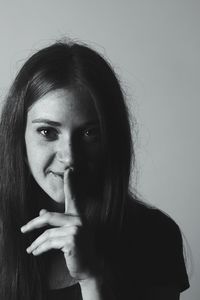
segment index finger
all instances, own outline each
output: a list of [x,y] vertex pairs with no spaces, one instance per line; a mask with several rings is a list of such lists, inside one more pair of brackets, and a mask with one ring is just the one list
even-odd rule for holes
[[75,198],[73,194],[72,187],[71,179],[72,173],[73,172],[69,167],[64,173],[64,187],[65,205],[65,214],[75,215],[79,215],[78,214],[75,203]]

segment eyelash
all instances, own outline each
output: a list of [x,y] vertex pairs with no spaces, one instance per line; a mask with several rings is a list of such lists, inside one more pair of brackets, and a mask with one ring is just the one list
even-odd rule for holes
[[97,127],[92,127],[88,129],[85,129],[83,132],[83,136],[84,134],[85,139],[89,139],[93,141],[95,141],[99,139],[100,135],[99,128]]
[[[100,132],[98,127],[93,127],[85,129],[82,131],[80,131],[79,136],[81,138],[87,142],[94,142],[98,141],[100,136]],[[59,133],[58,130],[52,127],[39,127],[37,130],[38,133],[47,140],[52,141],[57,139]],[[46,133],[43,132],[47,131],[46,132]]]
[[[58,131],[54,128],[50,127],[41,127],[37,129],[37,132],[42,135],[45,139],[50,140],[54,140],[56,139],[58,135]],[[45,131],[46,131],[48,132],[46,133],[41,133]]]

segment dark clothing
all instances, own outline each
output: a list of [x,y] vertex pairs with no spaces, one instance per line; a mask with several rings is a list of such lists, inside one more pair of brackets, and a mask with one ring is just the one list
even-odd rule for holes
[[[183,246],[181,233],[177,224],[168,216],[159,210],[147,206],[137,202],[132,202],[125,213],[124,223],[121,237],[118,244],[111,252],[109,259],[110,266],[113,275],[111,281],[107,281],[108,286],[113,292],[117,299],[134,299],[139,300],[146,299],[145,294],[150,288],[155,286],[164,287],[175,287],[180,293],[189,287],[189,283],[183,255]],[[82,299],[79,283],[74,286],[58,290],[49,291],[48,300],[77,300]]]
[[55,290],[51,290],[48,292],[48,296],[47,299],[50,300],[82,300],[81,292],[79,283],[74,285],[66,288],[64,288]]

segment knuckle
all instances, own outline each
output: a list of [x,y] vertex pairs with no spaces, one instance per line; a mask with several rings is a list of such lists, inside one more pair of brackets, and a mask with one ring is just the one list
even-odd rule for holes
[[46,217],[48,220],[49,220],[51,216],[51,212],[47,212]]
[[47,221],[51,218],[52,214],[51,212],[47,212],[44,216],[45,220],[47,220]]

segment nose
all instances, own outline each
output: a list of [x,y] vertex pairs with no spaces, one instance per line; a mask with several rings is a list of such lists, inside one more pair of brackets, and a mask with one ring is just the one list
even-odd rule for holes
[[56,154],[57,160],[63,165],[61,166],[65,168],[64,169],[70,168],[74,168],[75,161],[74,160],[74,152],[73,148],[72,141],[68,139],[64,139],[58,143],[57,148]]

